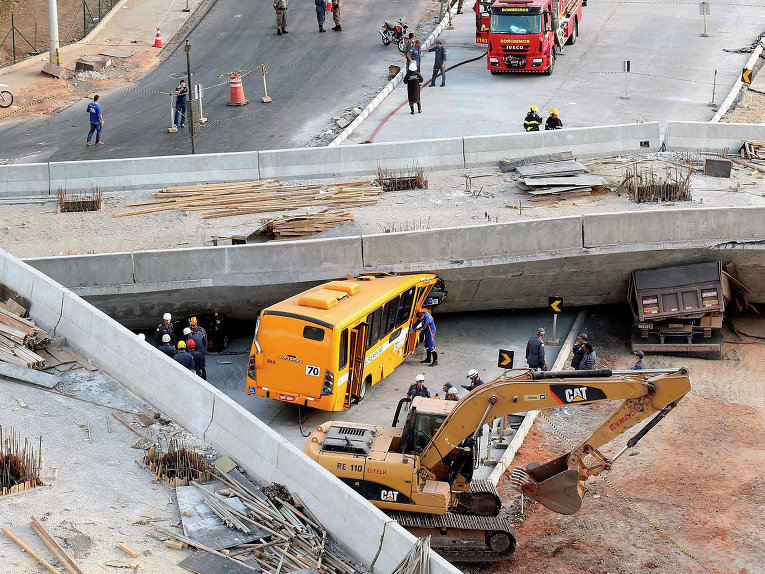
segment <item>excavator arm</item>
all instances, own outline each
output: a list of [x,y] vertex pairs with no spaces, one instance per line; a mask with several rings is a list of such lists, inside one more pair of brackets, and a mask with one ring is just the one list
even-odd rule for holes
[[[609,468],[616,457],[609,459],[600,453],[599,448],[637,424],[658,413],[657,417],[635,438],[639,440],[647,431],[669,412],[690,389],[690,382],[686,368],[671,372],[652,373],[635,371],[616,374],[608,370],[592,371],[536,372],[530,371],[514,376],[502,376],[475,389],[461,399],[422,452],[419,461],[421,479],[452,480],[456,491],[466,486],[449,467],[447,455],[459,447],[468,438],[476,438],[483,424],[505,415],[531,410],[592,404],[612,400],[622,400],[621,404],[588,438],[566,455],[542,465],[533,464],[525,469],[515,468],[511,480],[516,489],[557,512],[571,515],[579,509],[584,491],[583,481]],[[584,461],[588,454],[595,462],[591,466]]]

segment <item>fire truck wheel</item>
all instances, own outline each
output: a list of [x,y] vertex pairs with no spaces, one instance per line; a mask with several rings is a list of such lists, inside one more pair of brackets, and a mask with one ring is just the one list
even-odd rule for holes
[[574,27],[572,33],[567,42],[568,45],[573,45],[576,43],[578,35],[578,22],[576,18],[574,20]]
[[556,58],[556,53],[554,49],[553,49],[551,53],[551,58],[549,66],[545,71],[544,74],[549,76],[553,74],[554,67]]
[[490,70],[490,73],[493,75],[498,75],[501,73],[498,71],[494,70]]

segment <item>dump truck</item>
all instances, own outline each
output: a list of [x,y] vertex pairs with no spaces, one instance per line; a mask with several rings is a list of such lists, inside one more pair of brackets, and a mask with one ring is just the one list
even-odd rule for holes
[[627,298],[634,318],[632,329],[632,350],[650,354],[678,354],[706,358],[720,358],[721,352],[723,314],[730,297],[730,286],[721,262],[714,261],[635,271],[630,276]]
[[511,72],[540,72],[548,75],[553,73],[556,57],[562,52],[564,44],[575,44],[579,33],[579,27],[582,17],[583,0],[497,0],[492,4],[488,39],[487,66],[492,74]]

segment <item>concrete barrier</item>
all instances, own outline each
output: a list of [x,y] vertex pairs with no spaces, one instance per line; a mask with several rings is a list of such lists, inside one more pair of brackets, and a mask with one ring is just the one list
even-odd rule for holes
[[734,241],[744,242],[753,240],[762,241],[765,237],[765,207],[738,207],[734,208],[704,208],[696,209],[637,211],[601,214],[583,214],[583,235],[585,248],[614,245],[635,244],[644,245],[654,243],[707,241],[710,245],[717,242]]
[[50,189],[54,191],[60,188],[71,191],[88,190],[96,186],[103,191],[155,188],[179,184],[234,181],[259,179],[258,152],[228,153],[167,156],[140,158],[96,160],[88,161],[56,162],[50,163]]
[[[279,481],[298,494],[327,529],[331,536],[357,558],[369,564],[381,546],[374,573],[389,573],[416,541],[413,537],[355,492],[231,399],[153,347],[77,296],[37,270],[0,249],[0,282],[30,299],[30,314],[39,323],[57,335],[66,337],[69,345],[86,355],[115,379],[212,445],[219,452],[231,456],[252,476],[264,481]],[[428,562],[432,574],[458,574],[459,570],[434,553]]]
[[39,163],[37,164],[18,164],[0,165],[0,197],[4,197],[34,195],[48,195],[51,191],[49,185],[49,171],[47,163]]
[[134,283],[132,253],[111,253],[109,254],[100,254],[26,259],[26,263],[58,282],[70,288],[77,288],[104,285],[122,285]]
[[702,122],[681,122],[669,121],[665,137],[667,149],[684,150],[695,150],[704,149],[720,151],[727,147],[733,153],[737,152],[744,140],[765,141],[765,124],[714,123]]
[[503,134],[486,136],[464,136],[465,165],[483,165],[492,164],[503,158],[518,158],[564,151],[570,151],[577,156],[597,155],[626,152],[658,150],[661,145],[659,122],[617,125],[522,133]]
[[372,144],[358,144],[339,147],[308,148],[265,151],[259,152],[260,162],[260,173],[262,178],[336,176],[358,174],[374,174],[379,166],[385,169],[409,169],[415,164],[427,169],[463,167],[464,163],[462,138],[443,138],[438,139]]

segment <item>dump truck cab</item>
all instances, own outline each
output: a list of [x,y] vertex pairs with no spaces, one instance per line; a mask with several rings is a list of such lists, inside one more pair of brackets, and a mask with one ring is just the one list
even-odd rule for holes
[[629,279],[628,300],[634,319],[632,330],[632,350],[646,353],[691,355],[709,358],[719,358],[721,353],[722,324],[726,301],[730,297],[728,283],[720,262],[715,261],[685,265],[634,271]]

